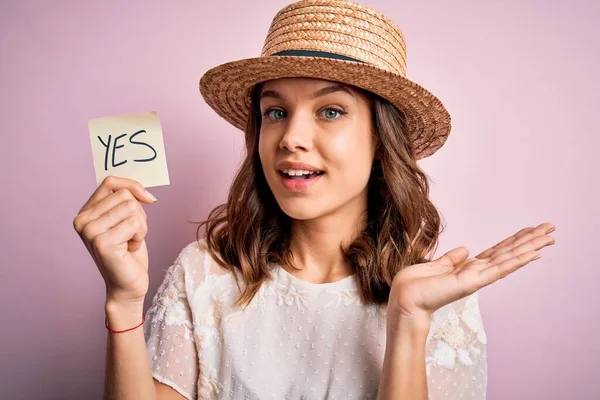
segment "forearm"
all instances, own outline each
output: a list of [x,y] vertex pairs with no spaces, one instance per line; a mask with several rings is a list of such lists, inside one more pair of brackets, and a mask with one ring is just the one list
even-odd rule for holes
[[[108,333],[107,344],[104,398],[104,400],[156,399],[157,395],[151,373],[142,326],[138,328],[124,333]],[[114,330],[123,330],[137,325],[142,321],[143,304],[124,306],[107,303],[106,312],[109,327]]]
[[421,319],[417,320],[411,319],[397,319],[388,323],[385,355],[381,375],[377,400],[427,400],[427,382],[425,365],[426,341],[430,325],[429,320]]

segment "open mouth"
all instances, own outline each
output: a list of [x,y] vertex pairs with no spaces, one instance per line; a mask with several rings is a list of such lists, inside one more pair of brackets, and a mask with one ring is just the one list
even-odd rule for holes
[[287,169],[282,171],[280,169],[279,173],[285,178],[296,180],[307,180],[321,175],[325,172],[321,171],[317,171],[297,170]]

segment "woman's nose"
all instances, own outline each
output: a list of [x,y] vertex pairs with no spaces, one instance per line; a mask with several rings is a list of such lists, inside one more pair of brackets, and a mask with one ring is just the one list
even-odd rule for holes
[[313,139],[312,137],[314,129],[307,118],[297,114],[289,118],[287,124],[285,124],[282,138],[280,142],[280,148],[285,149],[291,152],[295,152],[300,150],[309,151],[313,145]]

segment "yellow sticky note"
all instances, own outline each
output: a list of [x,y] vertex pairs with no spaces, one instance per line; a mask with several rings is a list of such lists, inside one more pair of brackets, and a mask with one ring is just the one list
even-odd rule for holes
[[88,123],[97,184],[98,186],[106,176],[111,175],[137,180],[145,187],[166,185],[170,184],[163,139],[163,134],[157,113],[153,111],[140,113],[119,115],[90,119]]

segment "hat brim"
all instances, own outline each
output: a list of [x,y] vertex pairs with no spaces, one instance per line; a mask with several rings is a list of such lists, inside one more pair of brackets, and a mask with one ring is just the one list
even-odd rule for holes
[[250,104],[251,91],[255,84],[272,79],[300,77],[330,80],[358,87],[376,94],[389,101],[405,114],[409,137],[413,142],[416,158],[421,159],[435,153],[446,141],[451,129],[451,116],[439,99],[420,85],[406,78],[365,63],[319,57],[297,56],[264,56],[239,60],[222,64],[207,71],[201,78],[199,84],[201,94],[208,105],[220,116],[240,130],[245,130]]

